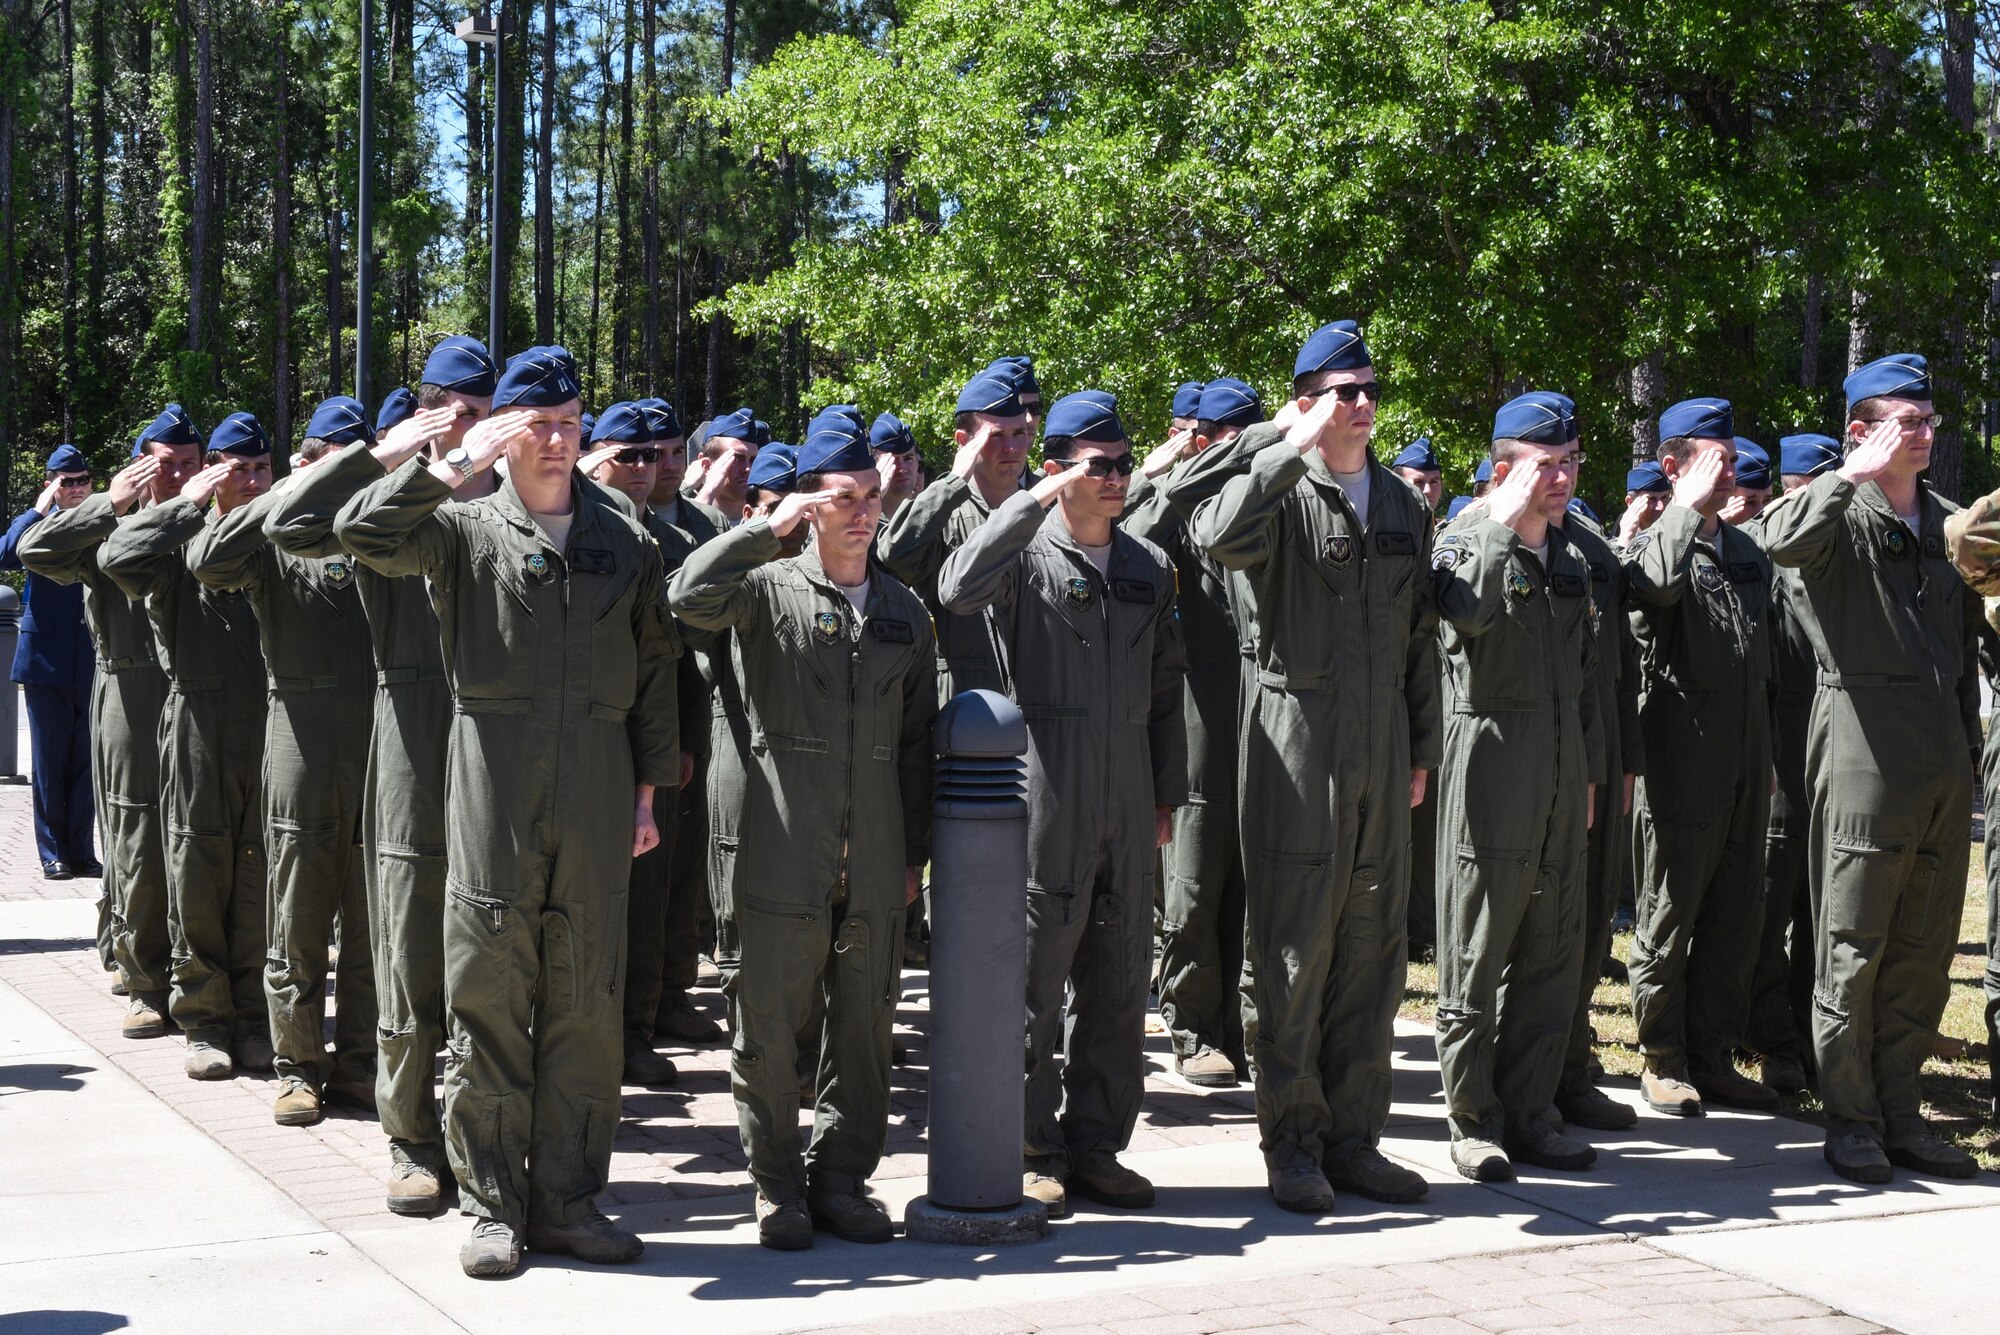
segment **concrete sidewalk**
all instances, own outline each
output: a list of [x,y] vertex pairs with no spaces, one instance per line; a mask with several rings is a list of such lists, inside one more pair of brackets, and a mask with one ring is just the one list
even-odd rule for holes
[[[675,1051],[683,1083],[671,1091],[629,1090],[606,1210],[648,1238],[647,1256],[632,1269],[598,1270],[535,1256],[508,1282],[467,1281],[455,1266],[463,1219],[397,1220],[380,1208],[385,1146],[372,1120],[338,1116],[307,1130],[272,1126],[268,1077],[200,1084],[180,1075],[180,1040],[126,1041],[89,943],[95,882],[52,887],[26,875],[15,843],[0,836],[0,1332],[209,1331],[254,1322],[284,1331],[593,1330],[690,1326],[708,1335],[849,1326],[962,1335],[1107,1331],[1117,1335],[1196,1335],[1225,1330],[1468,1332],[1475,1331],[1989,1331],[1977,1285],[2000,1246],[2000,1177],[1952,1185],[1907,1176],[1873,1192],[1839,1181],[1821,1163],[1817,1129],[1778,1118],[1720,1114],[1689,1122],[1644,1113],[1635,1133],[1601,1136],[1597,1171],[1476,1187],[1449,1172],[1430,1037],[1412,1029],[1399,1036],[1394,1121],[1383,1149],[1426,1174],[1432,1197],[1416,1207],[1383,1208],[1344,1194],[1336,1214],[1314,1221],[1275,1210],[1264,1190],[1248,1091],[1201,1094],[1171,1078],[1159,1044],[1131,1163],[1160,1185],[1157,1207],[1142,1213],[1081,1212],[1040,1243],[982,1254],[904,1242],[873,1248],[823,1241],[804,1254],[775,1254],[758,1248],[720,1049]],[[899,1070],[891,1149],[875,1187],[894,1212],[923,1189],[923,974],[908,974],[899,1026],[913,1063]],[[25,793],[0,789],[0,833],[26,822]]]

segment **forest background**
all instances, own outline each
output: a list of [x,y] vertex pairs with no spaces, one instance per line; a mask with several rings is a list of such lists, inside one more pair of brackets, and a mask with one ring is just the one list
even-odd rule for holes
[[[1751,439],[1838,429],[1842,376],[1887,349],[1929,354],[1944,414],[1932,477],[1949,496],[1992,487],[2000,379],[2000,0],[1548,0],[567,0],[498,0],[509,35],[500,64],[452,35],[465,11],[422,0],[376,0],[373,389],[413,381],[435,337],[487,330],[490,191],[499,190],[508,346],[561,342],[578,356],[590,405],[657,392],[692,422],[743,402],[792,440],[816,407],[845,400],[911,420],[935,467],[949,459],[949,409],[958,385],[994,355],[1029,352],[1048,395],[1088,386],[1114,390],[1141,445],[1160,439],[1174,383],[1233,373],[1278,396],[1301,337],[1328,318],[1361,319],[1389,391],[1377,439],[1385,455],[1426,431],[1461,489],[1498,403],[1524,387],[1561,389],[1579,400],[1589,452],[1584,494],[1611,504],[1661,405],[1696,392],[1730,396]],[[0,459],[13,511],[33,496],[48,451],[69,439],[108,472],[163,401],[179,399],[204,427],[240,407],[292,444],[313,401],[354,386],[359,0],[0,0]],[[505,159],[490,160],[494,78],[504,79]]]

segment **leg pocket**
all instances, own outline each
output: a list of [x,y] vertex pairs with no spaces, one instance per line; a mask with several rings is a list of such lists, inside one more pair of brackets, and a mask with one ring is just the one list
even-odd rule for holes
[[1915,856],[1896,916],[1894,932],[1898,940],[1907,945],[1925,945],[1936,925],[1937,889],[1940,860],[1936,854],[1920,851]]

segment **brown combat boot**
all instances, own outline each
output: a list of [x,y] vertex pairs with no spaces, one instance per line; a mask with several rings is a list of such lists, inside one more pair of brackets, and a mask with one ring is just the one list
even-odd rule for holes
[[1663,1062],[1648,1058],[1641,1082],[1641,1091],[1648,1105],[1656,1111],[1676,1116],[1691,1117],[1702,1115],[1702,1096],[1687,1079],[1684,1067],[1677,1063]]

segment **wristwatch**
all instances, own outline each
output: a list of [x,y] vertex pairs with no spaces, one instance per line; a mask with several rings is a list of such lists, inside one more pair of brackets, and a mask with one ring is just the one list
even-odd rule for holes
[[444,462],[458,472],[462,480],[469,480],[477,470],[470,452],[461,445],[447,452],[444,457]]

